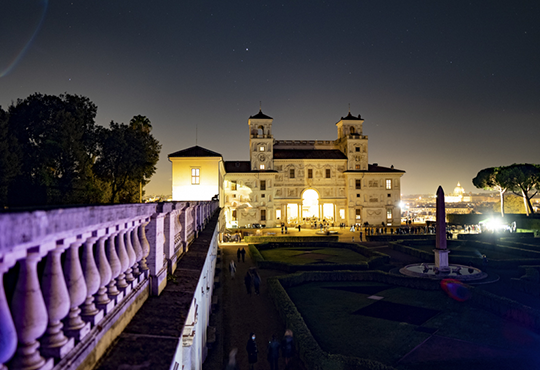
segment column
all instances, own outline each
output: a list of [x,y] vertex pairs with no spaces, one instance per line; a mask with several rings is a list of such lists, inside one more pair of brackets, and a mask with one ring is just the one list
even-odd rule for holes
[[96,306],[106,314],[112,310],[114,306],[114,301],[110,300],[107,294],[107,290],[106,285],[110,282],[112,275],[111,269],[109,264],[107,258],[105,250],[105,241],[107,238],[107,236],[101,236],[98,241],[98,247],[97,251],[96,264],[99,271],[100,277],[100,286],[95,296],[95,300]]
[[135,254],[135,262],[132,268],[133,272],[135,278],[137,278],[139,283],[143,277],[144,279],[144,276],[141,272],[139,268],[140,261],[142,260],[142,255],[143,253],[142,248],[139,241],[138,234],[138,226],[135,226],[131,231],[131,238],[132,244]]
[[[34,251],[28,253],[27,258],[19,262],[20,266],[20,270],[18,279],[11,306],[12,310],[14,323],[16,328],[19,345],[15,356],[10,364],[10,369],[34,369],[47,370],[52,369],[54,364],[52,358],[45,360],[38,351],[40,345],[37,340],[45,331],[47,327],[48,315],[44,300],[41,291],[37,273],[37,263],[41,258],[36,248],[32,248]],[[32,306],[31,310],[25,309]]]
[[146,272],[148,268],[146,261],[150,251],[150,246],[148,241],[146,237],[146,233],[145,228],[147,224],[148,226],[148,222],[139,225],[138,232],[139,241],[141,246],[142,252],[142,257],[140,261],[139,267],[142,272],[145,276],[146,278]]
[[120,263],[120,273],[117,279],[117,286],[126,296],[129,292],[128,285],[125,278],[125,273],[129,266],[129,260],[125,246],[124,241],[124,237],[127,230],[122,230],[115,236],[115,243],[117,255]]
[[64,330],[67,336],[79,341],[90,332],[90,324],[83,321],[80,315],[81,311],[79,306],[83,304],[87,296],[87,288],[80,261],[79,256],[79,248],[83,242],[78,241],[71,244],[68,250],[64,264],[64,275],[66,282],[70,300],[70,308],[67,321]]
[[7,263],[4,259],[0,259],[0,370],[8,370],[3,364],[7,362],[12,357],[16,350],[17,346],[17,335],[16,330],[5,294],[3,279],[4,272],[7,272],[12,265]]
[[106,254],[108,262],[110,266],[111,272],[111,278],[109,283],[107,287],[107,294],[111,300],[118,304],[123,297],[123,295],[118,288],[117,284],[117,280],[121,272],[121,264],[116,251],[115,243],[115,239],[118,232],[115,232],[109,236],[106,241]]
[[104,312],[97,309],[94,303],[94,296],[100,287],[101,281],[100,272],[96,264],[93,251],[95,242],[99,239],[96,237],[91,237],[86,240],[83,247],[82,262],[82,269],[86,285],[87,295],[83,305],[81,307],[81,315],[84,321],[88,322],[93,326],[97,324],[104,317]]
[[63,358],[74,346],[74,342],[73,338],[67,338],[62,331],[63,326],[62,319],[68,315],[70,308],[70,302],[69,295],[61,264],[61,255],[65,250],[64,246],[60,244],[48,253],[43,278],[43,297],[47,308],[48,318],[48,326],[45,334],[40,341],[42,345],[41,353],[48,357],[53,357],[57,359]]
[[126,282],[131,285],[135,279],[133,275],[133,267],[136,261],[136,255],[132,244],[132,240],[131,233],[134,227],[129,227],[126,225],[127,228],[124,236],[126,251],[128,258],[128,267],[126,271]]

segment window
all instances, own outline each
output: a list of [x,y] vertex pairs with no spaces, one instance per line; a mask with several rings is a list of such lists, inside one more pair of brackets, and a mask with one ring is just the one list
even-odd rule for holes
[[232,221],[237,221],[237,212],[236,210],[232,210]]
[[281,210],[279,209],[277,210],[276,211],[276,219],[278,219],[278,221],[281,217]]
[[290,178],[295,178],[295,171],[294,169],[290,169]]
[[360,194],[358,192],[356,195],[357,198],[360,198]]
[[231,190],[237,190],[237,182],[235,181],[231,181]]
[[357,152],[360,152],[360,147],[355,147],[355,151]]
[[387,219],[391,219],[393,218],[392,213],[392,209],[387,209]]
[[313,178],[313,171],[312,169],[308,169],[308,178]]
[[265,170],[265,164],[260,164],[260,170]]
[[360,165],[358,164],[356,164],[355,167],[356,170],[360,170]]
[[266,210],[261,210],[260,213],[261,211],[261,215],[260,220],[262,221],[266,221]]
[[266,182],[265,180],[261,180],[260,183],[260,188],[261,192],[262,190],[266,190]]
[[200,169],[198,168],[192,168],[191,171],[191,181],[192,185],[199,185],[200,183]]
[[259,150],[260,152],[264,152],[265,151],[265,147],[263,146],[259,146]]
[[391,190],[392,188],[392,180],[390,179],[386,179],[386,190]]
[[361,181],[360,179],[356,179],[355,182],[355,188],[357,189],[361,189]]
[[356,209],[356,220],[360,220],[361,218],[361,209]]
[[265,198],[265,194],[261,194],[261,198]]
[[391,196],[391,194],[387,194],[387,197],[390,198]]
[[324,177],[329,178],[331,177],[331,171],[330,169],[326,169],[325,174],[326,176]]

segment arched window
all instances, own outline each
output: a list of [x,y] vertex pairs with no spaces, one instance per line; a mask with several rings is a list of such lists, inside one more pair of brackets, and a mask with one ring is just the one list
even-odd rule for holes
[[260,136],[264,136],[264,125],[263,127],[262,125],[258,127],[258,135]]
[[355,134],[355,128],[354,127],[350,127],[350,134],[353,135]]

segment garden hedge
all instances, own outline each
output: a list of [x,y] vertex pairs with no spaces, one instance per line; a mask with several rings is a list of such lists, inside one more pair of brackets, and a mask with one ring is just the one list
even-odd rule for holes
[[[300,271],[323,271],[346,270],[366,270],[373,269],[388,263],[390,258],[388,255],[351,243],[325,242],[327,243],[291,242],[277,243],[249,244],[249,250],[253,259],[259,268],[280,270],[289,273]],[[347,248],[369,258],[368,262],[363,261],[349,264],[327,264],[305,265],[297,265],[283,262],[273,261],[266,261],[259,251],[278,248],[285,248],[309,246],[315,246],[319,247],[330,248]]]

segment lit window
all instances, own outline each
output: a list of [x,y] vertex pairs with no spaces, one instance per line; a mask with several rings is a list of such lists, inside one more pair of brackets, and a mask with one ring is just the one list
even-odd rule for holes
[[393,218],[392,213],[392,209],[387,209],[387,219],[391,219]]
[[290,169],[290,178],[295,178],[295,171],[294,169]]
[[262,221],[266,221],[266,210],[261,210],[260,213],[261,211],[261,216],[260,220]]
[[191,181],[192,185],[199,185],[200,183],[200,169],[198,168],[192,168],[191,171],[191,175],[192,179]]
[[386,179],[386,188],[387,190],[391,190],[392,188],[392,180],[390,179]]
[[356,164],[355,167],[356,170],[360,170],[360,165],[358,164]]
[[260,146],[259,149],[260,152],[264,152],[265,151],[265,147],[264,146]]
[[266,182],[265,180],[261,180],[260,183],[260,188],[261,192],[262,190],[266,190]]
[[313,171],[312,169],[308,169],[308,178],[313,178]]
[[357,189],[361,189],[361,181],[360,179],[356,179],[355,182],[355,188]]
[[231,190],[237,190],[237,182],[235,181],[231,181]]
[[277,210],[276,211],[276,219],[278,219],[278,221],[281,217],[281,210],[279,209]]
[[356,220],[360,220],[361,218],[361,209],[356,209]]
[[331,176],[331,171],[330,169],[326,169],[325,174],[326,172],[326,178],[330,178]]
[[260,170],[265,170],[265,164],[260,164]]

